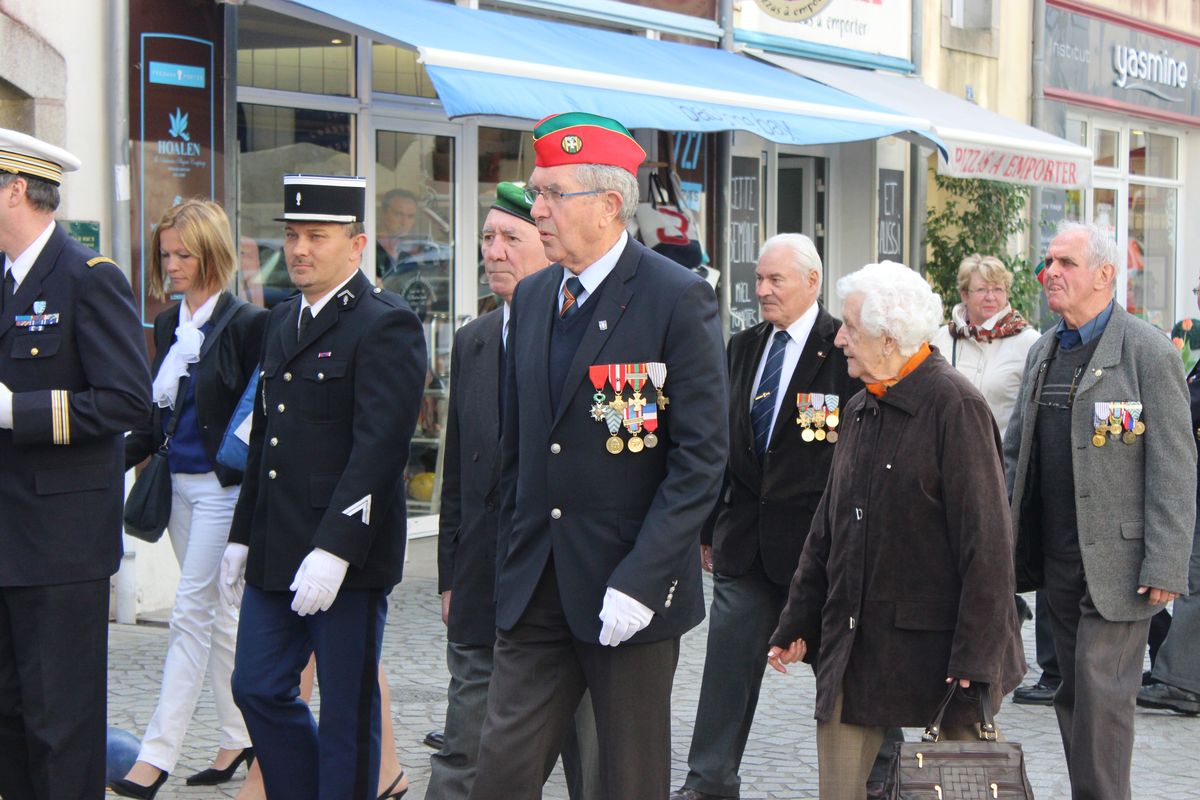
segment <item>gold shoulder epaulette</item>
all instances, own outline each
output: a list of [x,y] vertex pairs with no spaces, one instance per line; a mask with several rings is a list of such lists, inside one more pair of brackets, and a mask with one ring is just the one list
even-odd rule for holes
[[116,262],[112,259],[104,256],[97,256],[86,261],[88,268],[94,267],[99,264],[105,263],[109,263],[117,266]]

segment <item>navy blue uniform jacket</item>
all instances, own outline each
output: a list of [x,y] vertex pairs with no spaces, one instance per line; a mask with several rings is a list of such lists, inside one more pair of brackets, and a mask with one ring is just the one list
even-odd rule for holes
[[[0,319],[0,379],[13,393],[14,430],[0,430],[0,586],[36,586],[103,579],[117,571],[121,555],[124,457],[123,435],[150,414],[150,378],[143,330],[133,305],[130,284],[116,265],[70,238],[58,225]],[[58,315],[57,321],[38,330],[17,323],[17,316]]]
[[450,396],[443,463],[438,560],[438,592],[453,591],[447,627],[448,640],[452,643],[491,647],[495,640],[495,554],[499,506],[500,457],[499,444],[501,424],[498,398],[500,389],[500,359],[502,355],[502,308],[498,308],[465,325],[455,335],[451,364]]
[[[510,319],[502,479],[504,497],[497,548],[497,627],[510,630],[521,617],[552,552],[566,619],[575,638],[594,644],[599,637],[602,601],[608,586],[638,599],[655,613],[650,624],[629,641],[639,643],[678,637],[704,619],[699,554],[700,530],[716,501],[728,453],[728,383],[716,297],[710,287],[694,273],[630,239],[611,273],[585,302],[596,307],[567,374],[557,415],[552,413],[548,380],[549,337],[564,269],[556,264],[524,279],[517,287]],[[590,364],[664,362],[668,370],[664,389],[671,403],[659,412],[658,447],[613,455],[606,450],[607,428],[589,417],[595,390],[587,375]]]
[[249,545],[246,582],[266,591],[287,591],[302,560],[316,547],[349,561],[344,588],[390,588],[401,579],[406,541],[405,466],[425,383],[427,361],[422,324],[399,296],[377,288],[360,272],[322,308],[297,342],[300,296],[274,306],[268,318],[246,470],[229,541]]

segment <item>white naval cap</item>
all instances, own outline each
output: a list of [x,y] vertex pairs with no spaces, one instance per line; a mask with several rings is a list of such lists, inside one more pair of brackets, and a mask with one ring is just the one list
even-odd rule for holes
[[66,150],[15,130],[0,128],[0,171],[9,173],[36,177],[58,185],[62,182],[63,173],[78,170],[81,166],[80,160]]

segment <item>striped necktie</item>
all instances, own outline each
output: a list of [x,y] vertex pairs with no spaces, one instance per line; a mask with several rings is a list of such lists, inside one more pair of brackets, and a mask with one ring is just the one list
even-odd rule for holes
[[755,437],[755,450],[761,462],[766,451],[771,431],[781,373],[787,344],[790,340],[790,336],[786,330],[778,330],[775,334],[751,407],[751,420]]
[[560,313],[560,318],[564,320],[569,319],[578,309],[577,299],[584,291],[583,284],[577,276],[572,276],[566,280],[563,286],[562,293],[562,303]]

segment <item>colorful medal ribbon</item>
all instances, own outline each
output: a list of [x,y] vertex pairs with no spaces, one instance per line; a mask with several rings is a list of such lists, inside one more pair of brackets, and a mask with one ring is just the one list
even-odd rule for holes
[[604,389],[608,373],[608,365],[591,365],[588,370],[589,378],[596,391],[593,397],[593,404],[590,410],[590,415],[595,422],[604,422],[607,405],[607,396]]
[[656,403],[651,402],[647,402],[642,410],[643,420],[643,426],[646,432],[644,438],[645,446],[652,449],[658,445],[658,438],[655,432],[658,426],[658,415]]
[[1096,402],[1094,405],[1094,415],[1093,419],[1094,427],[1094,433],[1091,440],[1093,445],[1097,447],[1103,447],[1107,440],[1105,434],[1109,431],[1108,426],[1111,407],[1111,404],[1107,402]]
[[667,366],[661,362],[647,362],[645,365],[649,378],[656,390],[658,408],[665,410],[669,403],[669,399],[663,391],[667,377]]
[[623,414],[610,406],[605,410],[605,422],[611,435],[606,442],[606,449],[613,454],[619,454],[624,448],[624,442],[618,434],[622,424]]
[[[840,403],[840,397],[836,394],[825,394],[825,403],[827,411],[826,426],[831,429],[837,428],[840,423],[840,417],[838,411]],[[836,441],[836,436],[831,436],[829,441]]]

